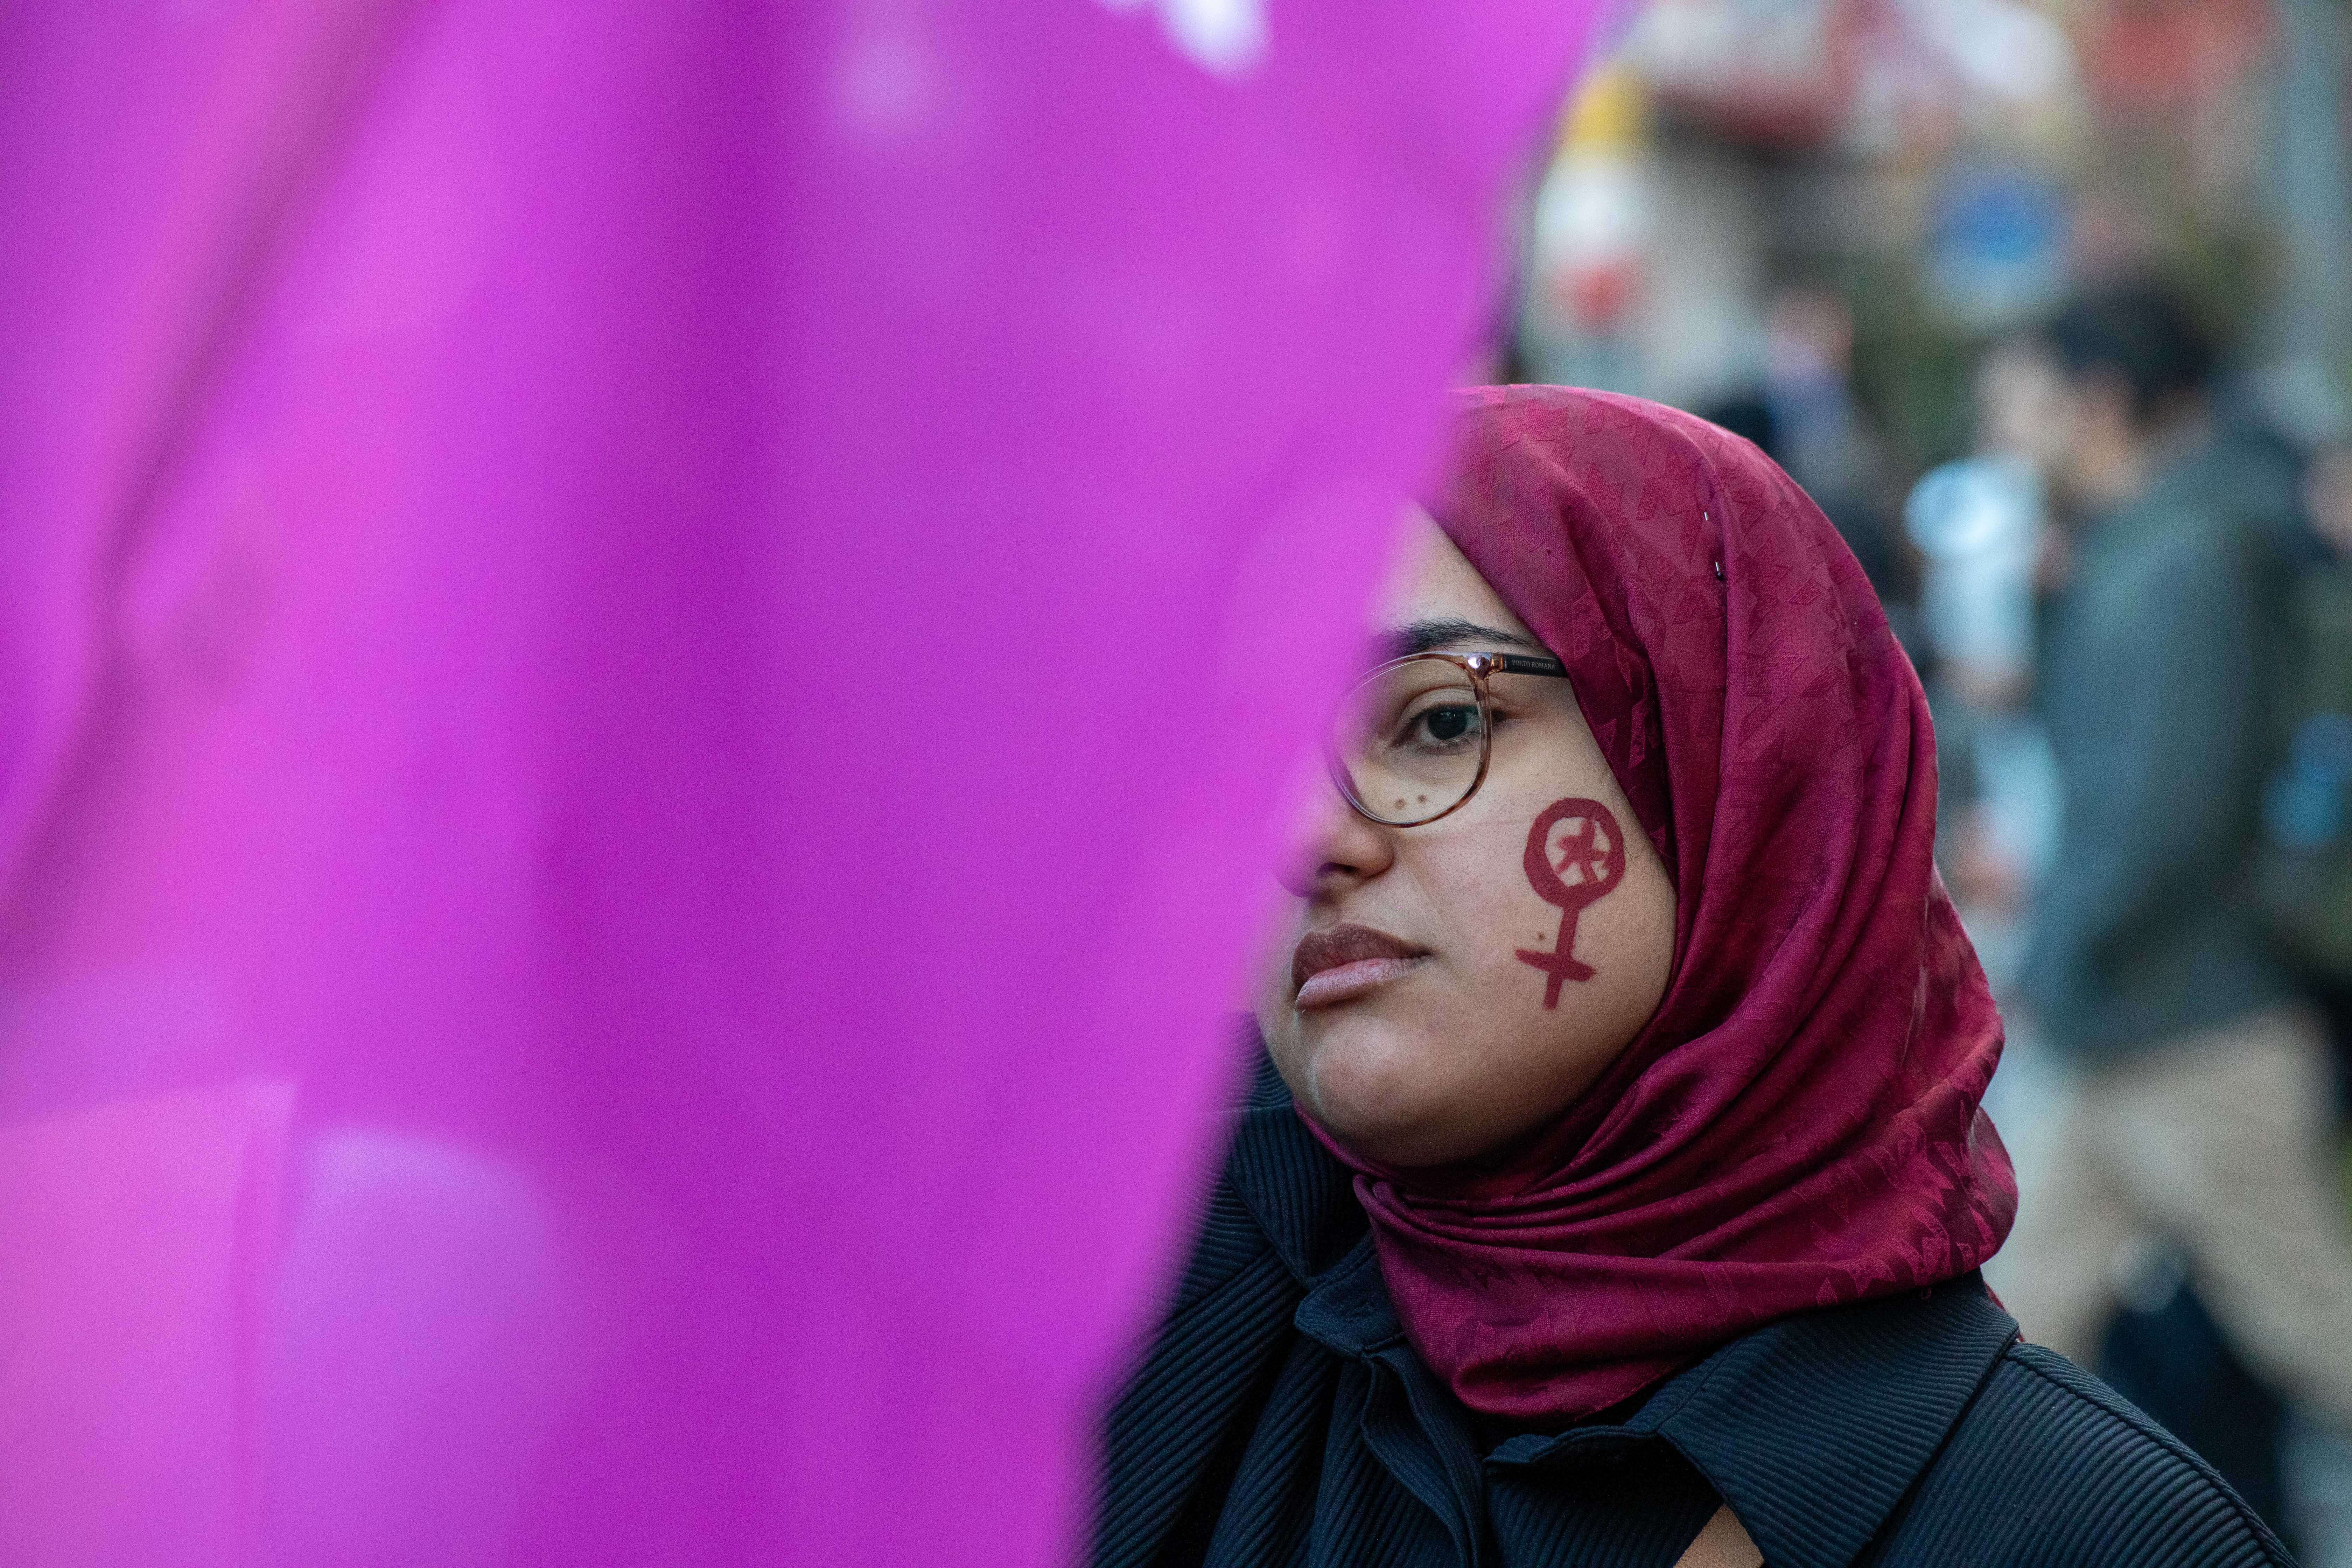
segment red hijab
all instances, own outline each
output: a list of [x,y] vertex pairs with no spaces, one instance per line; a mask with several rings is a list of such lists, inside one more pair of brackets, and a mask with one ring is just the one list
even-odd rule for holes
[[1624,1399],[1747,1331],[1792,1312],[1920,1288],[1975,1269],[2006,1236],[2015,1205],[2008,1157],[1978,1106],[2002,1044],[1998,1012],[1931,859],[1937,779],[1932,733],[1921,689],[1855,559],[1812,501],[1756,447],[1699,419],[1634,398],[1548,386],[1463,393],[1455,476],[1434,514],[1471,562],[1568,669],[1590,727],[1678,889],[1675,964],[1660,1008],[1597,1085],[1497,1169],[1397,1172],[1350,1158],[1391,1296],[1415,1349],[1471,1408],[1520,1420],[1576,1419]]

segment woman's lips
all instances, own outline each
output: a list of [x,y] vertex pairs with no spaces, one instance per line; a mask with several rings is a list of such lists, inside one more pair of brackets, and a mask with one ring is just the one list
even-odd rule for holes
[[1302,1012],[1327,1007],[1359,997],[1408,973],[1427,956],[1426,952],[1375,929],[1358,925],[1344,925],[1306,934],[1294,951],[1295,1006]]

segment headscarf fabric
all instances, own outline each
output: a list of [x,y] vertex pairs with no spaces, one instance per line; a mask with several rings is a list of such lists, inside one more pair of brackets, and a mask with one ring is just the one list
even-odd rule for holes
[[1754,446],[1699,419],[1635,398],[1552,386],[1460,393],[1454,476],[1432,509],[1447,535],[1567,668],[1591,730],[1677,888],[1675,965],[1657,1012],[1590,1091],[1500,1161],[1434,1171],[1391,1170],[1350,1158],[1391,1293],[1415,1349],[1472,1409],[1525,1422],[1573,1421],[1619,1403],[1756,1326],[1799,1311],[1925,1287],[1974,1270],[2006,1236],[2016,1202],[2007,1155],[1979,1105],[2002,1044],[1998,1011],[1932,860],[1937,766],[1921,687],[1856,562],[1816,505]]

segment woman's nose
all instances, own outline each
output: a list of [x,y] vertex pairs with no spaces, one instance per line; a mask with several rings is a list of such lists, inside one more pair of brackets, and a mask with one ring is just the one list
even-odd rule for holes
[[1349,807],[1334,785],[1328,784],[1304,795],[1285,841],[1276,871],[1277,879],[1293,896],[1305,899],[1333,889],[1335,883],[1364,880],[1385,870],[1394,858],[1393,830],[1373,824]]

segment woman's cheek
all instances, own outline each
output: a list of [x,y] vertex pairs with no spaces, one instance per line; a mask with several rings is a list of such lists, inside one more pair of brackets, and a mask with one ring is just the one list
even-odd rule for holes
[[1620,892],[1627,872],[1627,848],[1618,816],[1608,805],[1590,797],[1569,795],[1551,801],[1538,810],[1481,825],[1474,853],[1450,857],[1438,900],[1454,964],[1474,985],[1467,1003],[1480,1012],[1559,1011],[1575,1008],[1579,991],[1608,988],[1615,924],[1629,896]]
[[1626,867],[1625,843],[1615,815],[1604,803],[1588,797],[1566,796],[1550,803],[1530,824],[1522,856],[1522,870],[1537,897],[1559,910],[1557,935],[1549,948],[1517,949],[1515,957],[1545,975],[1544,1007],[1556,1010],[1564,986],[1592,982],[1600,969],[1576,953],[1577,931],[1585,911],[1614,892],[1623,879]]

